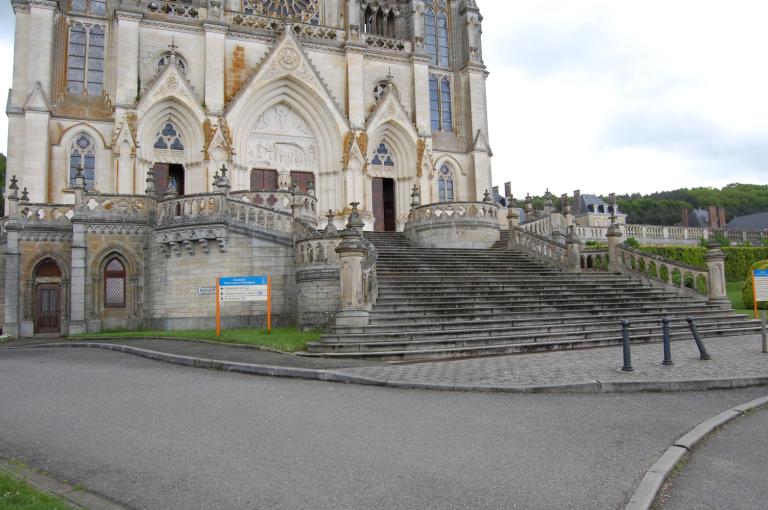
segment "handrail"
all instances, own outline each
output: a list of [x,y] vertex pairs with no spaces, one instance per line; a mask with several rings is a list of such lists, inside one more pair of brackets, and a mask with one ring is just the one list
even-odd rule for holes
[[555,242],[541,235],[528,231],[522,227],[517,226],[510,233],[511,242],[513,246],[526,252],[550,264],[553,264],[563,268],[567,268],[568,255],[566,246]]
[[617,249],[620,267],[623,273],[633,274],[682,289],[689,289],[704,295],[709,295],[711,287],[710,275],[708,269],[692,266],[656,255],[643,252],[624,245],[619,245]]

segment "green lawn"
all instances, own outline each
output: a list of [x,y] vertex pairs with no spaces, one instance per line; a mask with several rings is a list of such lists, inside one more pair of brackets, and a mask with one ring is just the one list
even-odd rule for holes
[[731,301],[733,307],[736,312],[746,314],[752,319],[754,316],[754,309],[745,309],[741,294],[741,290],[744,282],[740,281],[738,282],[726,282],[728,296]]
[[0,510],[68,510],[74,508],[55,496],[38,491],[25,482],[11,476],[4,472],[0,471]]
[[284,327],[282,328],[273,328],[271,334],[267,335],[265,329],[225,329],[221,331],[221,336],[217,338],[214,330],[157,331],[116,331],[78,335],[71,338],[81,339],[118,338],[141,338],[154,337],[198,339],[212,341],[260,346],[266,347],[286,352],[293,352],[305,349],[305,345],[309,342],[318,341],[323,333],[319,331],[313,331],[303,332],[293,327]]

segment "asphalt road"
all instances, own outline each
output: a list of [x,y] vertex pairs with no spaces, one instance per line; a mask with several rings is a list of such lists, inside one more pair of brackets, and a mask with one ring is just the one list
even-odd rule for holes
[[0,351],[0,451],[134,508],[159,509],[464,509],[469,508],[600,509],[621,508],[645,472],[670,443],[699,422],[730,407],[765,394],[765,388],[701,393],[578,395],[513,395],[412,391],[249,376],[180,367],[106,351],[68,349]]
[[672,489],[669,499],[663,508],[667,510],[702,509],[759,510],[768,508],[768,484],[766,480],[768,467],[768,408],[741,417],[735,421],[730,423],[708,439],[702,446],[695,450],[690,460],[672,483]]

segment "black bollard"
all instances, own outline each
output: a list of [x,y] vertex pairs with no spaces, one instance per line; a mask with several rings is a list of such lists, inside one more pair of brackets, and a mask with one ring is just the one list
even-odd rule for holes
[[674,365],[672,358],[671,351],[671,339],[669,326],[670,324],[670,320],[668,317],[664,317],[661,321],[662,322],[663,342],[664,359],[661,365],[670,366]]
[[625,372],[630,372],[634,371],[631,361],[630,342],[630,332],[629,334],[630,321],[626,319],[622,321],[623,349],[623,366],[621,370]]
[[696,326],[694,322],[694,318],[689,316],[687,319],[692,334],[696,343],[698,349],[700,353],[700,360],[711,360],[711,356],[707,352],[705,347],[701,339]]

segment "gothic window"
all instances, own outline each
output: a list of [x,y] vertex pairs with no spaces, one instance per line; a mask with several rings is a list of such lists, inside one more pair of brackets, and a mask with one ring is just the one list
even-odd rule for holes
[[426,0],[425,23],[425,46],[428,53],[432,58],[432,64],[447,67],[449,63],[448,15],[447,14],[447,2],[444,0]]
[[104,16],[106,13],[106,0],[71,0],[70,5],[70,12],[75,13],[83,13]]
[[319,0],[242,0],[243,13],[247,15],[256,15],[273,17],[278,18],[287,18],[314,25],[319,25],[320,21],[320,4]]
[[395,14],[394,10],[385,11],[381,5],[373,9],[369,4],[366,8],[363,14],[363,33],[383,36],[392,38],[396,37],[395,22]]
[[104,306],[108,308],[124,308],[126,305],[125,294],[126,296],[126,274],[125,267],[119,258],[115,256],[110,259],[107,263],[104,270]]
[[67,66],[67,91],[74,94],[99,95],[103,93],[104,83],[105,32],[103,25],[93,25],[76,22],[70,27]]
[[69,172],[69,176],[70,188],[75,186],[75,179],[78,167],[82,168],[85,179],[86,189],[91,190],[94,188],[95,173],[95,152],[93,140],[87,133],[80,133],[74,137],[70,151]]
[[438,194],[440,202],[451,202],[455,200],[454,191],[454,183],[453,172],[448,164],[441,165],[438,177]]
[[375,152],[371,161],[371,165],[379,166],[394,167],[395,165],[393,156],[389,147],[386,143],[382,142],[378,146]]
[[155,138],[154,149],[171,150],[175,150],[179,151],[184,150],[184,148],[181,137],[176,127],[173,122],[167,121],[162,129],[157,134]]
[[[162,55],[158,61],[157,67],[158,73],[163,71],[171,62],[171,52],[167,52]],[[187,65],[186,60],[182,57],[176,53],[177,66],[182,73],[186,75],[187,71]]]
[[447,76],[439,77],[434,74],[430,76],[430,104],[432,131],[453,131],[452,116],[452,105],[451,82]]

